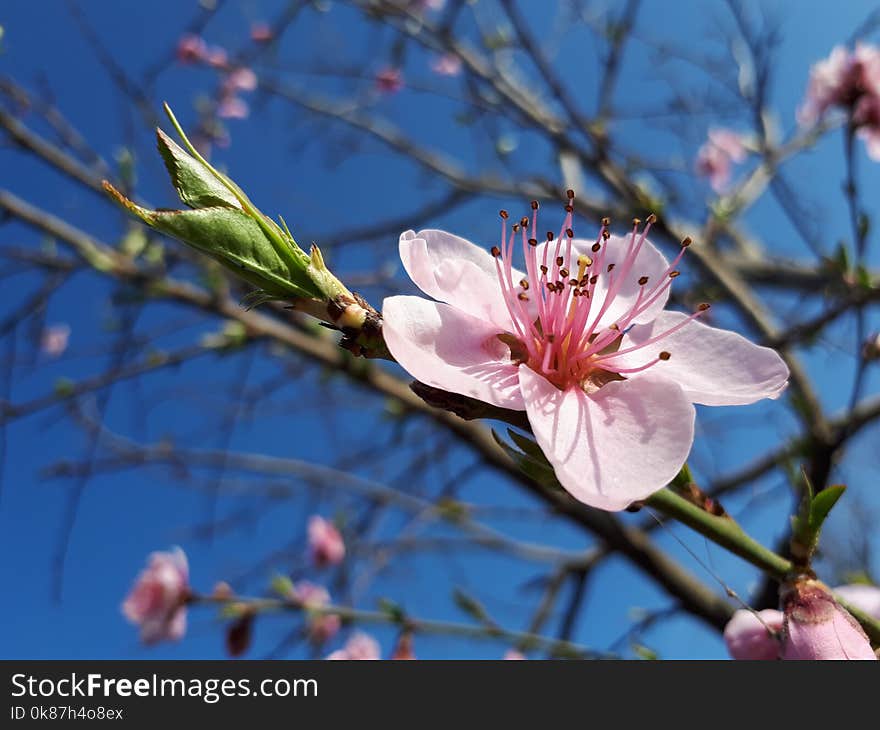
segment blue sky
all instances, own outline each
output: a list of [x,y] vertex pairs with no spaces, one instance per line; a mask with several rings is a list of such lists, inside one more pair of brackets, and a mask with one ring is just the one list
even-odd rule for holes
[[[59,409],[38,414],[9,428],[0,501],[0,585],[4,586],[0,620],[0,658],[222,658],[222,635],[209,612],[194,612],[185,642],[144,650],[118,607],[148,552],[179,543],[187,550],[195,585],[207,590],[218,580],[239,576],[265,556],[301,538],[306,519],[316,508],[328,515],[351,506],[340,496],[319,502],[309,496],[258,505],[259,517],[212,541],[196,538],[191,528],[206,518],[206,497],[155,470],[137,469],[93,477],[86,486],[72,537],[60,604],[51,598],[51,566],[70,482],[41,477],[41,469],[58,460],[81,458],[87,441]],[[331,464],[367,435],[382,444],[393,427],[377,401],[313,374],[292,381],[225,437],[216,391],[279,378],[280,368],[257,355],[209,356],[133,385],[115,387],[104,416],[114,431],[151,442],[169,436],[192,447],[242,450]],[[441,188],[373,142],[351,154],[335,155],[308,137],[316,133],[293,108],[255,96],[251,120],[230,122],[231,145],[215,155],[265,212],[283,214],[301,242],[417,208]],[[0,18],[4,31],[0,73],[32,89],[49,88],[56,105],[108,161],[125,146],[136,155],[139,197],[161,206],[175,204],[148,127],[127,107],[61,3],[18,2],[3,3]],[[451,586],[461,586],[483,601],[496,619],[518,629],[541,594],[532,585],[543,566],[518,563],[489,552],[411,555],[385,574],[360,600],[365,608],[387,595],[421,618],[462,618],[451,598]],[[102,278],[82,274],[52,299],[46,321],[71,324],[71,349],[59,360],[15,358],[13,402],[25,401],[51,390],[58,378],[80,379],[99,372],[122,311]],[[874,6],[871,2],[762,2],[784,19],[772,97],[781,129],[791,129],[811,64],[845,39]],[[194,2],[119,3],[101,0],[82,4],[86,16],[117,64],[135,76],[172,52],[179,34],[196,12]],[[390,61],[390,34],[330,2],[329,13],[306,11],[286,36],[277,56],[280,68],[301,69],[322,59],[371,73]],[[0,147],[0,185],[110,242],[123,231],[121,214],[30,157]],[[575,639],[603,650],[625,631],[637,611],[669,605],[664,596],[622,560],[613,558],[593,578]],[[455,103],[418,91],[420,85],[453,93],[456,81],[432,78],[427,54],[408,51],[404,67],[410,90],[381,103],[380,110],[419,139],[454,154],[470,147],[471,131],[449,121]],[[785,406],[763,404],[728,413],[718,434],[719,413],[702,410],[694,460],[698,469],[733,467],[793,424]],[[816,213],[832,241],[849,237],[841,185],[843,171],[840,134],[834,134],[786,168],[791,179],[805,182],[803,204]],[[683,49],[703,49],[731,19],[721,3],[645,1],[639,34],[674,39]],[[621,72],[619,101],[642,110],[668,94],[667,75],[700,86],[700,74],[682,63],[659,67],[656,55],[637,43]],[[618,128],[627,141],[653,160],[674,152],[687,162],[713,123],[745,129],[745,118],[695,118],[673,134],[646,120],[630,120]],[[745,595],[756,577],[752,570],[677,527],[657,539],[708,583],[716,576]],[[831,410],[846,401],[845,379],[852,368],[851,329],[842,324],[805,360]],[[712,632],[682,616],[646,635],[662,657],[724,657],[723,645]],[[187,126],[195,120],[194,99],[215,87],[215,73],[171,64],[158,78],[154,110],[167,99]],[[276,17],[283,2],[229,1],[205,29],[207,40],[234,49],[243,46],[250,22]],[[218,327],[163,305],[146,309],[135,328],[146,335],[165,330],[150,346],[170,349]],[[483,200],[411,226],[441,226],[478,240],[492,240],[498,205]],[[758,537],[769,542],[782,529],[788,500],[783,489],[752,505],[745,496],[728,505]],[[550,518],[524,520],[511,516],[492,523],[518,537],[576,550],[586,546],[584,536]],[[594,49],[566,40],[557,48],[580,104],[591,110],[596,88]],[[804,255],[774,202],[755,205],[746,222],[787,256]],[[464,485],[462,498],[516,507],[535,506],[493,474],[483,471]],[[496,657],[505,646],[420,637],[416,652],[425,657]],[[396,236],[369,253],[339,253],[331,263],[342,274],[396,265]],[[847,481],[863,494],[877,468],[877,456],[863,437],[848,454]],[[517,168],[558,174],[541,145],[517,136]],[[290,625],[289,617],[274,617],[259,624],[251,657],[269,654]],[[36,279],[25,274],[3,280],[0,316],[34,289]],[[359,461],[359,473],[379,481],[398,478],[413,455],[404,447],[381,470]],[[465,450],[455,447],[445,466],[424,465],[425,489],[470,463]],[[292,78],[330,93],[368,86],[369,82],[292,74]],[[540,37],[555,38],[546,2],[521,2]],[[0,243],[37,247],[41,237],[18,224],[0,226]],[[278,561],[235,587],[257,593],[290,562]],[[858,153],[863,189],[876,192],[880,179],[860,147]],[[255,501],[224,496],[217,511],[227,516]],[[402,524],[392,517],[375,526],[376,539],[394,537]],[[703,206],[709,190],[693,183],[689,205]],[[329,414],[323,403],[328,391],[347,398]],[[411,424],[409,438],[431,438],[424,424]],[[835,517],[835,529],[844,530],[848,519],[845,505]],[[773,301],[784,318],[793,302]],[[873,373],[865,392],[876,392],[879,382]],[[387,652],[392,634],[377,630]],[[720,322],[737,326],[722,310]]]

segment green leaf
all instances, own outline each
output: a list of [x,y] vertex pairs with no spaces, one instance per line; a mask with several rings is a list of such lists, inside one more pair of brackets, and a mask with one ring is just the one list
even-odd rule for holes
[[303,297],[320,298],[322,294],[306,272],[310,262],[308,256],[298,248],[289,247],[283,259],[262,228],[251,216],[239,209],[228,207],[215,207],[177,211],[160,210],[151,211],[135,204],[106,182],[105,189],[121,205],[153,228],[173,237],[210,256],[248,281],[277,298]]
[[274,576],[271,582],[271,588],[276,594],[285,599],[289,599],[290,597],[295,595],[295,589],[292,580],[287,576],[279,574]]
[[173,184],[183,202],[193,208],[203,208],[219,206],[242,209],[241,204],[233,193],[217,179],[215,175],[198,160],[192,157],[161,130],[157,128],[157,145]]
[[820,529],[829,513],[846,489],[845,485],[832,485],[822,490],[812,499],[809,518],[811,526],[817,533]]
[[463,611],[478,622],[485,624],[490,624],[492,623],[485,609],[479,601],[458,588],[455,588],[453,592],[453,599],[456,605]]

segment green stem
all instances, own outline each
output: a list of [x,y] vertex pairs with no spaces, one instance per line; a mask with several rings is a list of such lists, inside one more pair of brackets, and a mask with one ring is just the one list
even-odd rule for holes
[[[780,581],[784,580],[796,571],[796,566],[790,561],[780,556],[762,545],[745,533],[739,525],[731,518],[712,515],[668,488],[664,488],[651,496],[645,503],[690,527],[716,544],[739,556],[768,575]],[[875,648],[880,646],[880,621],[835,595],[835,600],[860,623]]]
[[495,624],[479,625],[466,624],[447,621],[419,619],[396,616],[393,612],[361,610],[339,605],[306,606],[293,599],[233,596],[193,595],[189,599],[189,604],[211,604],[245,608],[256,613],[293,612],[321,615],[335,615],[344,621],[359,624],[388,624],[397,625],[414,633],[447,635],[468,638],[508,642],[525,650],[544,649],[554,657],[573,658],[614,659],[620,656],[595,651],[573,642],[533,633],[505,629]]
[[713,515],[685,499],[668,488],[664,488],[654,494],[647,500],[647,504],[687,525],[713,542],[735,554],[778,580],[783,580],[794,568],[793,563],[771,551],[746,534],[732,518]]

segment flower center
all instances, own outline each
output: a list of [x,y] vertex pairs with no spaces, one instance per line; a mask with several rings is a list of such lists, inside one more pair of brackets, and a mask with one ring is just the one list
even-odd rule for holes
[[[638,344],[628,344],[626,335],[637,318],[656,303],[680,272],[676,269],[691,241],[686,237],[677,256],[656,281],[638,273],[638,260],[656,216],[650,214],[642,231],[637,218],[621,257],[610,251],[609,219],[604,217],[598,236],[588,252],[578,251],[574,244],[573,219],[574,192],[569,189],[565,217],[559,233],[547,232],[545,244],[539,249],[537,229],[538,201],[531,201],[532,217],[524,217],[508,231],[508,213],[502,209],[501,245],[491,249],[503,295],[515,332],[498,336],[510,348],[512,360],[528,366],[562,389],[576,384],[590,394],[610,382],[647,369],[670,358],[670,352],[657,346],[660,341],[680,329],[709,308],[709,304],[701,304],[697,311],[677,325]],[[515,283],[512,262],[517,236],[521,239],[527,277]],[[624,367],[614,360],[637,351],[645,351],[645,361],[633,367]],[[626,309],[609,324],[607,315],[616,301],[626,300]],[[623,287],[637,281],[638,290],[634,300],[629,292],[622,298]]]

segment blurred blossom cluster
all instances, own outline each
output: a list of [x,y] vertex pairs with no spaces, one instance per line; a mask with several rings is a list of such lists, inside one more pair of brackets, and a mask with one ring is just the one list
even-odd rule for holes
[[867,152],[872,159],[880,161],[880,49],[870,44],[858,43],[852,51],[842,46],[835,47],[829,56],[812,67],[805,99],[797,114],[799,123],[804,126],[812,126],[821,120],[831,108],[837,108],[846,112],[849,124],[865,142]]

